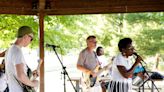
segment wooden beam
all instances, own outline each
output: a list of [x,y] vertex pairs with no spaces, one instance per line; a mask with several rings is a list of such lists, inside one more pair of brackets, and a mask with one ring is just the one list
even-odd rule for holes
[[34,0],[1,0],[0,3],[0,14],[13,14],[28,15],[37,15],[37,11],[35,8],[34,10],[32,5],[33,1],[36,1]]
[[51,3],[51,9],[46,10],[47,15],[57,15],[74,14],[96,14],[113,13],[123,13],[140,12],[159,12],[164,11],[164,0],[52,0]]
[[[164,0],[27,0],[0,0],[0,13],[3,14],[16,14],[27,15],[25,14],[32,15],[38,15],[36,14],[40,12],[40,10],[44,10],[44,13],[47,15],[56,15],[75,14],[88,14],[113,13],[122,13],[141,12],[159,12],[164,11]],[[34,1],[39,3],[39,5],[36,10],[33,6],[33,3]]]

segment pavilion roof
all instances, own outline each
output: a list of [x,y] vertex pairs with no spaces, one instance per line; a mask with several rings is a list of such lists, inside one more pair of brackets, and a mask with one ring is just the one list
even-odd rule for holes
[[47,15],[60,15],[77,14],[93,14],[116,13],[122,13],[141,12],[157,12],[164,11],[164,0],[0,0],[0,14],[9,14],[28,15],[37,15],[41,10]]

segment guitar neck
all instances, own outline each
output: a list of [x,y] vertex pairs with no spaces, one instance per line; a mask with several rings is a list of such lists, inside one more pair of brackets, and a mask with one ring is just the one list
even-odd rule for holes
[[105,66],[97,72],[97,75],[100,75],[103,71],[107,70],[110,65],[111,67],[112,62],[109,63],[109,64]]
[[40,69],[40,67],[43,62],[42,58],[39,62],[39,63],[36,70],[39,71]]
[[[40,60],[37,67],[36,71],[39,72],[40,68],[40,67],[43,62],[44,61]],[[38,77],[33,76],[32,76],[31,80],[34,80]]]

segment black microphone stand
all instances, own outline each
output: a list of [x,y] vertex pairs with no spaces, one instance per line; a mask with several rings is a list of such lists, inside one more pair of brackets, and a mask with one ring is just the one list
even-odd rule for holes
[[[147,71],[143,65],[143,63],[141,61],[140,63],[144,70],[144,74],[145,72],[148,77],[148,78],[145,82],[143,78],[144,83],[143,81],[143,83],[139,88],[140,91],[140,87],[143,87],[143,92],[144,92],[144,85],[149,79],[152,83],[153,84],[152,88],[154,86],[158,92],[159,92],[159,91],[153,80],[151,78]],[[142,61],[146,64],[143,60]]]
[[64,92],[66,92],[66,74],[71,84],[75,91],[76,92],[77,92],[76,88],[75,87],[72,82],[72,81],[69,76],[67,71],[66,70],[66,65],[65,67],[59,57],[55,48],[57,47],[54,46],[52,47],[58,59],[59,60],[63,70],[62,74],[64,75]]

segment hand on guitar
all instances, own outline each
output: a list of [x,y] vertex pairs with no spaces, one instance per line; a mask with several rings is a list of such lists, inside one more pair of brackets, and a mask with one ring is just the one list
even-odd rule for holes
[[91,71],[90,74],[91,75],[93,76],[91,77],[96,77],[97,75],[97,73]]
[[38,70],[34,70],[33,73],[33,79],[36,79],[40,74]]
[[40,70],[39,72],[40,68],[40,67],[43,62],[42,58],[40,61],[39,59],[39,65],[38,63],[37,69],[32,72],[33,76],[32,75],[32,80],[35,80],[39,75],[40,77]]

